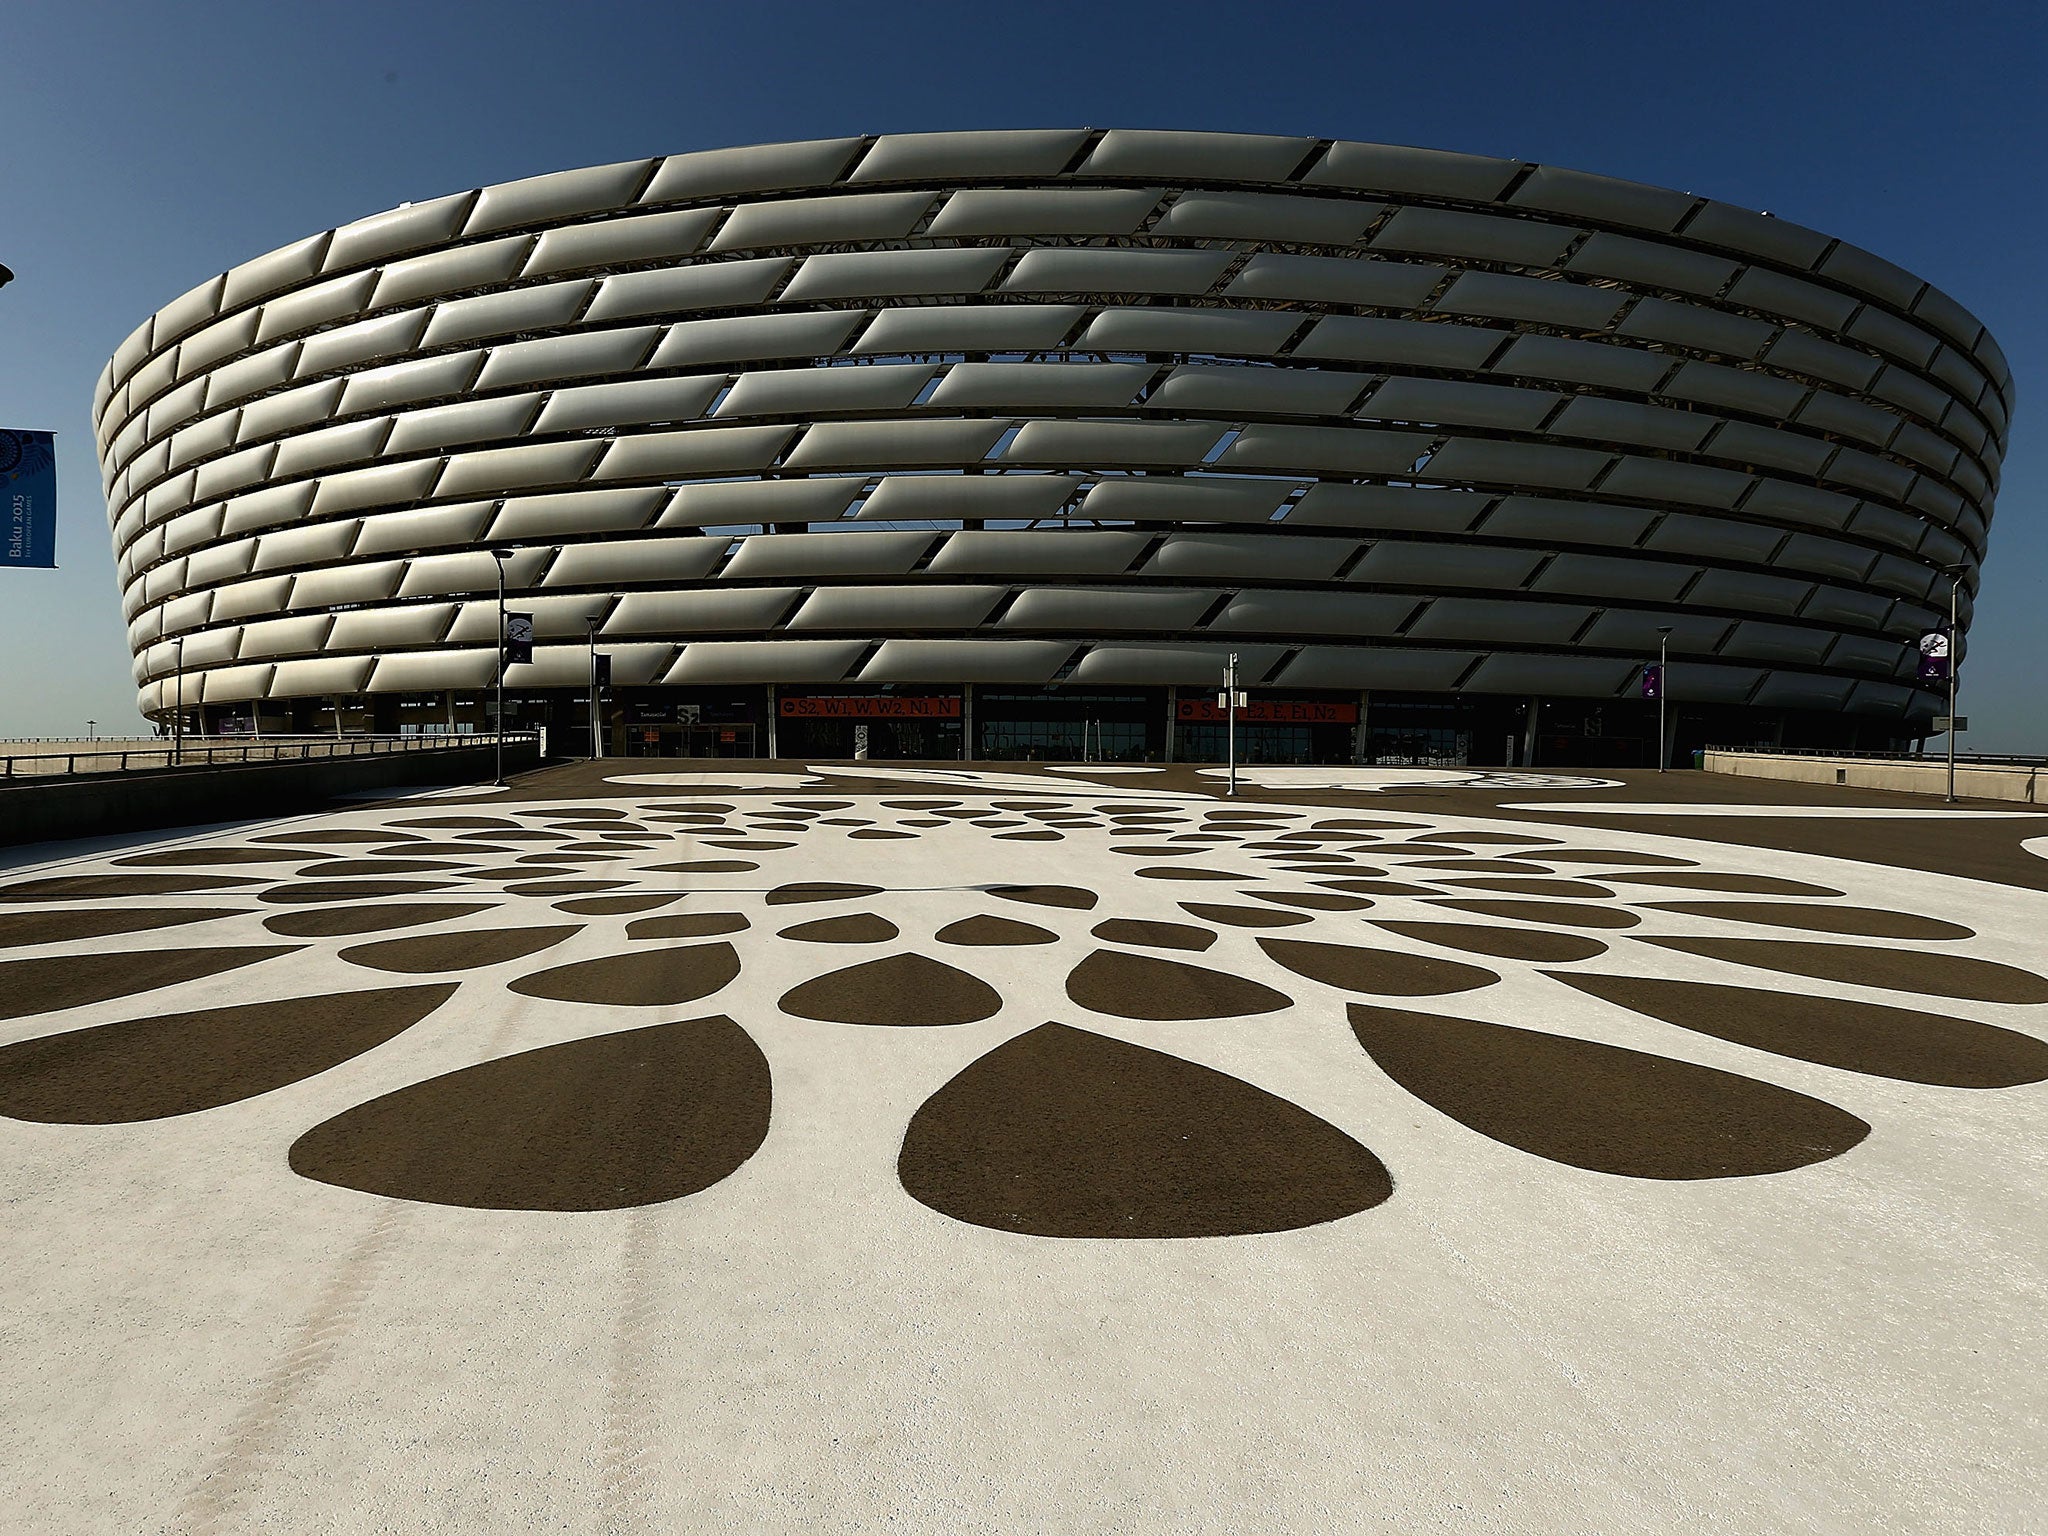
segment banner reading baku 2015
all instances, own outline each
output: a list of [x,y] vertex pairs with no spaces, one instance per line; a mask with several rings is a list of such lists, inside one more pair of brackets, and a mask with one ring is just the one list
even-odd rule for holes
[[0,565],[47,568],[55,567],[56,480],[54,445],[52,433],[0,429]]

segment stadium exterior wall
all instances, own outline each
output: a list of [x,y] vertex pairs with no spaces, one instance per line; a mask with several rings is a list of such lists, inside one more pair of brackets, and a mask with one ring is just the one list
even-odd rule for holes
[[513,609],[534,615],[535,659],[507,671],[508,721],[582,735],[593,637],[613,666],[602,711],[612,751],[945,756],[1213,756],[1222,656],[1238,654],[1252,757],[1538,763],[1648,761],[1657,749],[1641,677],[1667,628],[1675,745],[1884,746],[1927,733],[1939,699],[1916,679],[1916,636],[1945,623],[1952,581],[1966,626],[2012,411],[2011,372],[1987,330],[1953,299],[1873,254],[1786,221],[1692,195],[1509,159],[1314,139],[1109,129],[870,136],[736,148],[573,170],[401,206],[269,253],[191,289],[123,341],[98,383],[94,412],[142,712],[159,721],[181,703],[211,729],[457,729],[489,723],[500,549]]

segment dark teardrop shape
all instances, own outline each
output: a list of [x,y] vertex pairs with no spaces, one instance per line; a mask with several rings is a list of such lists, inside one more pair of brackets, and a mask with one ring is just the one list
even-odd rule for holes
[[1240,976],[1161,957],[1098,949],[1085,958],[1067,978],[1067,994],[1073,1001],[1096,1012],[1121,1018],[1153,1020],[1201,1020],[1267,1013],[1292,1006],[1292,1000],[1276,990]]
[[1266,937],[1257,943],[1274,961],[1297,974],[1338,989],[1380,995],[1412,996],[1441,995],[1484,987],[1501,979],[1495,972],[1467,964],[1403,951]]
[[1591,1041],[1441,1015],[1354,1004],[1347,1013],[1358,1039],[1381,1069],[1408,1091],[1478,1133],[1539,1157],[1593,1171],[1647,1179],[1684,1180],[1749,1176],[1787,1171],[1838,1156],[1863,1141],[1871,1127],[1831,1104],[1748,1077]]
[[134,931],[181,925],[238,915],[240,908],[180,909],[135,907],[126,909],[59,909],[0,914],[0,948],[72,941]]
[[977,915],[953,922],[940,929],[935,936],[941,942],[954,945],[984,947],[1031,945],[1057,942],[1058,934],[1035,925],[989,915]]
[[149,1120],[213,1109],[303,1080],[372,1049],[424,1018],[457,990],[453,983],[341,993],[221,1007],[129,1020],[21,1042],[0,1050],[0,1113],[16,1119],[69,1124],[106,1124]]
[[384,902],[365,906],[316,908],[274,914],[264,919],[263,926],[275,934],[297,937],[334,937],[449,921],[491,909],[492,903],[464,904],[408,904]]
[[1385,1166],[1363,1145],[1314,1114],[1239,1079],[1167,1054],[1050,1022],[982,1056],[933,1095],[911,1119],[899,1159],[899,1177],[912,1198],[953,1219],[1001,1231],[1056,1238],[1177,1238],[1247,1235],[1296,1229],[1348,1217],[1386,1201],[1394,1188]]
[[718,991],[740,973],[740,960],[732,944],[722,942],[698,945],[649,948],[572,963],[531,974],[510,983],[511,990],[527,996],[611,1006],[665,1006],[694,1001]]
[[1674,1025],[1773,1053],[1876,1076],[1961,1088],[2001,1088],[2048,1079],[2048,1043],[2026,1034],[1980,1022],[1859,1001],[1809,995],[1787,989],[1757,989],[1673,979],[1582,973],[1546,972],[1579,990]]
[[895,924],[875,914],[857,913],[793,925],[779,931],[779,936],[801,942],[865,944],[885,942],[898,936],[899,931]]
[[573,1212],[620,1209],[678,1199],[714,1185],[737,1170],[763,1144],[770,1121],[771,1089],[768,1063],[751,1037],[728,1017],[717,1016],[598,1036],[524,1052],[418,1083],[338,1115],[303,1135],[290,1149],[290,1166],[303,1177],[386,1197],[468,1208]]
[[562,942],[581,930],[581,925],[537,926],[490,930],[463,930],[380,941],[344,948],[338,955],[343,961],[383,971],[412,974],[433,974],[490,967],[533,954]]
[[10,1019],[105,1001],[205,977],[297,951],[298,945],[236,947],[204,946],[172,950],[111,951],[0,962],[0,1019]]
[[1598,940],[1532,928],[1412,921],[1378,920],[1376,926],[1423,942],[1496,957],[1553,963],[1582,960],[1604,953],[1608,946]]
[[1923,994],[1991,1002],[2025,1004],[2048,1002],[2048,978],[2013,966],[1952,954],[1939,954],[1904,948],[1757,939],[1656,937],[1644,942],[1724,961],[1830,981]]
[[1000,994],[979,979],[942,962],[906,952],[818,976],[786,992],[778,1004],[786,1014],[825,1022],[906,1027],[957,1025],[992,1017],[1003,1006]]

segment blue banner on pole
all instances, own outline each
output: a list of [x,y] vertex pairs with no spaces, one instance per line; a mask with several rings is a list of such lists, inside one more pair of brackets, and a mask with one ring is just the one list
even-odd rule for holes
[[0,565],[40,568],[55,567],[56,485],[54,442],[52,433],[0,429]]

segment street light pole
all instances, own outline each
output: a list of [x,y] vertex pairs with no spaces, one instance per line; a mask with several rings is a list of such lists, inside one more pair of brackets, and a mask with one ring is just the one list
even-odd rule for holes
[[495,787],[504,787],[503,752],[504,721],[503,704],[503,688],[506,669],[506,615],[505,564],[513,552],[508,549],[492,548],[489,552],[494,561],[497,578],[497,660],[495,686],[495,711],[494,726],[496,761]]
[[1667,733],[1668,659],[1668,638],[1671,631],[1671,626],[1659,626],[1660,643],[1658,683],[1658,748],[1659,752],[1658,771],[1662,773],[1668,771],[1669,739]]
[[174,664],[176,675],[176,698],[173,725],[173,748],[172,759],[174,765],[182,765],[183,711],[182,674],[183,670],[182,656],[183,636],[174,639]]
[[1950,607],[1948,634],[1948,715],[1946,785],[1945,800],[1951,804],[1956,800],[1955,777],[1957,725],[1956,714],[1958,669],[1957,623],[1958,619],[1958,595],[1964,567],[1948,567],[1951,578]]
[[1235,798],[1237,791],[1237,771],[1235,745],[1235,719],[1237,703],[1237,653],[1230,653],[1227,659],[1224,678],[1228,773],[1227,795]]
[[588,723],[591,745],[590,757],[593,761],[602,757],[599,729],[597,662],[595,639],[599,618],[588,615],[585,620],[589,650],[589,676]]

